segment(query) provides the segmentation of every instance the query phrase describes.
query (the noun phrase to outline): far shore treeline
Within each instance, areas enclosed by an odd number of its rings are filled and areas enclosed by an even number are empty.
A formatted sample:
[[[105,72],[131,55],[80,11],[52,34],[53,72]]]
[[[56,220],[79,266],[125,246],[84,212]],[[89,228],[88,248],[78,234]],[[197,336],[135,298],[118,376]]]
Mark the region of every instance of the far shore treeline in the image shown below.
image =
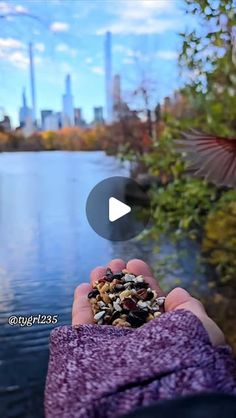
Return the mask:
[[[36,131],[29,136],[24,136],[23,131],[19,130],[8,132],[0,128],[0,152],[23,151],[52,151],[56,150],[83,151],[103,150],[110,154],[117,154],[127,145],[132,148],[134,152],[142,153],[150,149],[152,141],[148,136],[146,123],[135,117],[135,120],[129,119],[125,120],[121,120],[109,126],[105,125],[98,125],[91,128],[69,127],[64,128],[57,131]]]

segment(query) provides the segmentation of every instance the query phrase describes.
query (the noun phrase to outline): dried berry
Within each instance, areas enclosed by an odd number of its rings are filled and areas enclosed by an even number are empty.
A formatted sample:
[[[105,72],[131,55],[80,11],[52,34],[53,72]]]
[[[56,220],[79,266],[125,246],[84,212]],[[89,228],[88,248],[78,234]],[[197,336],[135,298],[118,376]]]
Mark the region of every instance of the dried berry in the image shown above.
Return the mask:
[[[120,272],[113,274],[113,279],[122,279],[120,278],[124,277],[125,274],[123,272]]]
[[[142,326],[144,323],[144,321],[143,321],[131,312],[130,312],[128,316],[128,321],[131,325],[132,327],[136,328]]]
[[[148,294],[147,289],[143,288],[144,289],[139,289],[136,293],[137,297],[142,300],[146,300],[148,296]]]
[[[125,286],[121,284],[117,284],[114,286],[114,290],[117,292],[123,291],[125,288]]]
[[[144,321],[145,321],[148,315],[148,312],[140,309],[137,310],[130,313],[132,313],[132,314],[141,319]]]
[[[97,289],[93,289],[93,290],[89,292],[88,297],[89,299],[94,298],[99,294],[99,290]]]
[[[105,283],[107,278],[106,277],[106,276],[101,277],[103,278],[99,278],[97,282],[100,283]]]
[[[146,300],[150,300],[153,299],[154,295],[152,291],[149,291],[147,294]]]
[[[120,312],[116,311],[114,311],[111,316],[110,319],[109,323],[111,324],[114,320],[120,317]]]
[[[137,308],[137,306],[135,301],[131,298],[125,298],[122,303],[123,310],[124,309],[129,311],[136,310]]]
[[[149,284],[145,282],[138,282],[136,283],[135,284],[135,288],[139,289],[146,288],[146,290],[149,286]]]
[[[106,271],[105,275],[106,277],[107,282],[108,281],[112,281],[113,279],[113,273],[111,269],[109,268],[107,268]]]

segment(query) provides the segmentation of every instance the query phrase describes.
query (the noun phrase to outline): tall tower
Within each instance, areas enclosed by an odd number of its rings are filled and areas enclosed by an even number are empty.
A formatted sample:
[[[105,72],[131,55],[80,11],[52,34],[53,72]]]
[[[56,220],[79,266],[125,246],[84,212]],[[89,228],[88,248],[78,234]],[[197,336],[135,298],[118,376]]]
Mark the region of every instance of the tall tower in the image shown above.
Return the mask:
[[[119,74],[115,74],[113,78],[113,120],[116,120],[120,118],[121,116],[122,105],[121,92],[121,79]]]
[[[36,123],[37,118],[36,111],[36,100],[35,83],[34,64],[33,50],[33,46],[32,43],[29,43],[29,52],[30,70],[30,76],[31,92],[32,110],[32,117],[33,123]]]
[[[66,76],[65,85],[65,93],[63,96],[63,126],[74,126],[74,114],[73,97],[71,87],[71,78],[69,74]]]
[[[22,105],[19,112],[19,118],[20,126],[23,127],[28,123],[33,123],[32,116],[32,109],[30,109],[27,105],[26,95],[25,88],[23,88],[22,95]]]
[[[26,95],[25,88],[23,88],[22,95],[22,100],[23,108],[26,108],[27,106]]]
[[[105,38],[105,78],[106,98],[106,107],[107,121],[108,123],[112,122],[113,111],[112,94],[112,53],[111,36],[111,32],[107,32]]]

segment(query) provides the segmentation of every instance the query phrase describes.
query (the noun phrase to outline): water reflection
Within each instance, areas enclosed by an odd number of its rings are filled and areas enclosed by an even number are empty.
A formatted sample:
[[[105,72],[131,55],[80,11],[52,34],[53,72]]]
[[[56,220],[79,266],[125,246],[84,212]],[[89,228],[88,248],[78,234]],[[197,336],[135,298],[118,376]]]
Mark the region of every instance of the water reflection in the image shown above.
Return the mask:
[[[0,234],[1,238],[0,251],[0,332],[2,343],[0,347],[0,397],[0,416],[42,417],[42,397],[47,364],[47,351],[48,337],[51,327],[45,325],[20,328],[7,326],[7,318],[11,313],[25,315],[43,313],[59,315],[59,325],[70,323],[70,313],[74,287],[80,282],[88,280],[89,273],[94,266],[105,264],[113,257],[143,257],[143,249],[140,244],[125,243],[116,245],[96,235],[87,222],[85,211],[85,203],[90,190],[100,181],[108,177],[118,175],[129,176],[129,164],[121,164],[112,157],[107,157],[101,152],[50,152],[30,153],[5,153],[0,155]],[[145,258],[149,260],[149,256],[147,251]]]

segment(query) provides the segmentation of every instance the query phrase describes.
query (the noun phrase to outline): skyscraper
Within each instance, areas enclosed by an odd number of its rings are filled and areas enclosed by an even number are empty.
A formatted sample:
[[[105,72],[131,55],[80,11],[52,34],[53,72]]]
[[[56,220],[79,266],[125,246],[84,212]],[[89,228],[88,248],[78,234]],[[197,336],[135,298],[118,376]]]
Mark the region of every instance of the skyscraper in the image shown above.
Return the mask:
[[[20,108],[19,115],[19,119],[20,127],[24,127],[25,125],[31,121],[32,123],[32,109],[27,106],[27,101],[26,97],[25,88],[23,88],[22,95],[22,105]]]
[[[33,47],[32,43],[29,43],[29,53],[30,71],[30,76],[31,92],[32,110],[32,119],[34,124],[36,124],[37,117],[36,110],[36,100],[35,81],[34,66]]]
[[[80,108],[75,108],[74,111],[75,122],[75,126],[81,127],[85,125],[86,124],[84,118],[83,120],[82,109]]]
[[[121,93],[121,81],[119,73],[113,76],[113,120],[119,120],[119,119],[121,115],[122,106]]]
[[[107,122],[110,123],[112,122],[113,111],[112,94],[112,52],[111,37],[111,33],[107,31],[105,38],[105,78],[106,98],[106,110]]]
[[[46,122],[45,124],[47,117],[48,119],[48,116],[52,115],[53,111],[48,109],[46,110],[41,110],[41,126],[42,130],[46,130]]]
[[[22,105],[19,112],[19,118],[20,126],[25,136],[29,136],[35,130],[35,126],[33,122],[32,113],[32,109],[27,106],[27,102],[26,98],[25,89],[23,89],[22,98]]]
[[[63,96],[63,109],[62,122],[64,127],[69,126],[74,126],[74,115],[73,96],[71,90],[71,78],[69,74],[66,76],[65,85],[65,93]]]
[[[94,123],[97,124],[102,124],[104,123],[103,112],[103,107],[94,107]]]

